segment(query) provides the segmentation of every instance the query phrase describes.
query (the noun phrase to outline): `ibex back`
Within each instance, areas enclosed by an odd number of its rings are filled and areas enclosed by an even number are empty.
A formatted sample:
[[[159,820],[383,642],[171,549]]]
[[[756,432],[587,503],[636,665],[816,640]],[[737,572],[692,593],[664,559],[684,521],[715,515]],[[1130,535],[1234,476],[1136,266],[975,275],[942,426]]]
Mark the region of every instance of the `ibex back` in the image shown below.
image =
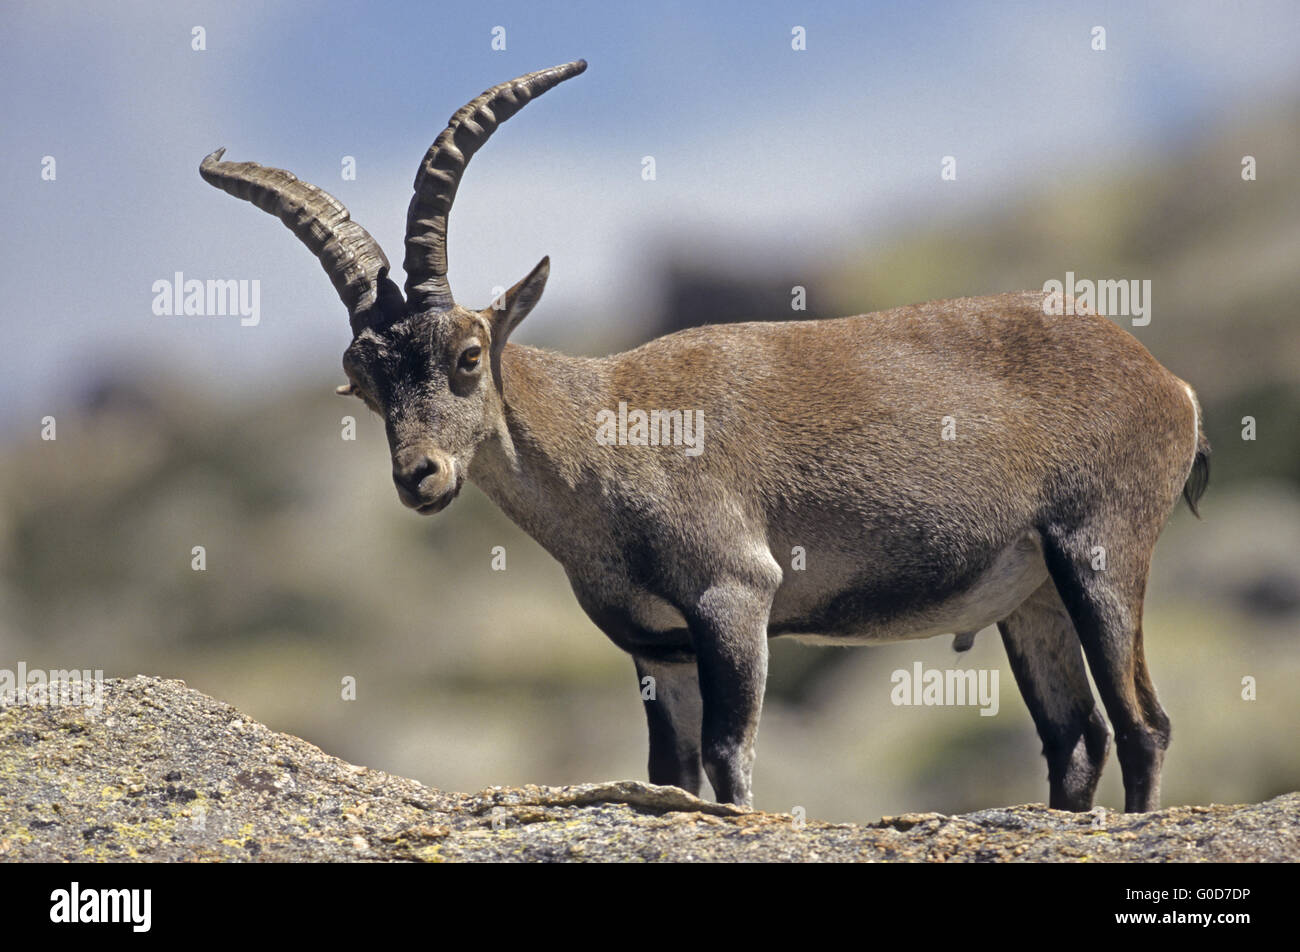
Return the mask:
[[[1155,809],[1170,727],[1145,666],[1140,618],[1153,545],[1181,490],[1194,510],[1208,475],[1208,452],[1195,395],[1129,334],[1095,314],[1052,315],[1040,291],[937,302],[837,320],[709,326],[686,330],[604,359],[576,358],[506,342],[542,295],[548,260],[482,311],[455,304],[447,281],[446,220],[467,161],[498,126],[534,97],[586,69],[580,61],[527,75],[490,89],[455,113],[421,163],[407,217],[405,297],[393,282],[382,250],[333,197],[280,170],[206,157],[200,171],[207,181],[280,217],[320,259],[350,314],[354,338],[344,354],[345,386],[385,420],[398,496],[421,514],[441,511],[469,478],[564,566],[580,604],[596,625],[635,660],[638,678],[654,677],[654,697],[647,700],[650,781],[699,791],[702,767],[719,800],[748,805],[770,637],[787,635],[836,644],[873,643],[954,633],[965,647],[975,631],[996,623],[1048,761],[1051,807],[1089,810],[1109,745],[1109,733],[1087,682],[1085,657],[1114,730],[1129,811]]]

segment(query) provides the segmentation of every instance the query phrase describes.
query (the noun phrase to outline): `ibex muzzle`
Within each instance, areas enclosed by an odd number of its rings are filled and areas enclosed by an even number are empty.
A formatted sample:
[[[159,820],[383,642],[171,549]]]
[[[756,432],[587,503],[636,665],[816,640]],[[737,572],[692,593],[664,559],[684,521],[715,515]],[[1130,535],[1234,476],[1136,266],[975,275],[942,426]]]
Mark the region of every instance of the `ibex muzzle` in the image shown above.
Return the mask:
[[[442,509],[457,495],[463,482],[463,476],[458,474],[455,460],[433,448],[408,447],[397,451],[393,455],[393,477],[399,497],[404,504],[422,513],[428,514]]]
[[[1096,314],[1053,315],[1038,291],[931,303],[838,320],[709,326],[687,330],[603,359],[576,358],[508,343],[508,336],[539,300],[549,271],[546,259],[492,305],[476,311],[455,303],[447,282],[447,217],[467,162],[498,125],[536,96],[586,69],[580,60],[495,86],[456,112],[421,162],[407,219],[405,296],[392,282],[384,252],[336,199],[280,170],[208,156],[200,168],[205,180],[278,216],[319,257],[349,312],[354,336],[344,356],[345,387],[384,417],[401,502],[426,514],[447,506],[467,476],[564,565],[580,605],[604,633],[634,657],[650,731],[650,780],[697,791],[706,773],[719,799],[747,805],[771,637],[789,636],[831,644],[867,644],[953,633],[961,649],[984,627],[997,624],[1015,677],[1044,744],[1052,807],[1089,810],[1111,738],[1087,680],[1090,670],[1114,730],[1128,811],[1153,810],[1170,727],[1147,671],[1142,642],[1142,605],[1152,549],[1181,491],[1194,510],[1208,477],[1208,451],[1195,394],[1130,335]],[[627,425],[628,408],[655,408],[658,421],[698,421],[690,453]],[[618,410],[618,438],[598,434]]]

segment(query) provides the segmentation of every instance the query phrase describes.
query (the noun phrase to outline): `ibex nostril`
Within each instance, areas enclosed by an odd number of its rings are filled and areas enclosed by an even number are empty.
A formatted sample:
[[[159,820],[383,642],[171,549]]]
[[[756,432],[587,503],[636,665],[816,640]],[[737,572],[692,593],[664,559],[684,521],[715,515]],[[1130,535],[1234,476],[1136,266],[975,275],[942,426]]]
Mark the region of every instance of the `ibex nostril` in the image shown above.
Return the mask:
[[[420,485],[425,478],[437,474],[439,470],[439,464],[431,456],[423,456],[404,466],[395,466],[393,472],[393,479],[396,484],[412,493],[417,493]]]

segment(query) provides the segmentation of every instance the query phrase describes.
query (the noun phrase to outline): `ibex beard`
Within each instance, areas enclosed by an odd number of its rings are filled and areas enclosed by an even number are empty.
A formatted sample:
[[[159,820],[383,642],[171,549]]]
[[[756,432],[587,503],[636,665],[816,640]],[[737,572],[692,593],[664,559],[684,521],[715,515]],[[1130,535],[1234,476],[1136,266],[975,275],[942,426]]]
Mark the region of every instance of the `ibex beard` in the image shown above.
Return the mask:
[[[1114,732],[1129,812],[1155,809],[1170,726],[1148,673],[1143,651],[1142,606],[1152,551],[1181,491],[1194,511],[1208,477],[1208,453],[1195,394],[1129,334],[1096,314],[1046,314],[1042,291],[936,302],[839,320],[709,326],[686,330],[604,359],[576,358],[507,342],[543,293],[548,259],[482,311],[457,305],[447,282],[447,217],[468,160],[497,127],[535,97],[586,68],[579,60],[494,86],[456,112],[421,163],[406,221],[405,294],[392,282],[384,251],[335,198],[281,170],[207,156],[200,169],[205,180],[280,217],[320,259],[349,313],[354,337],[344,356],[345,387],[384,418],[401,503],[427,515],[445,508],[469,478],[564,566],[579,603],[598,628],[634,658],[638,680],[655,679],[646,699],[650,781],[698,792],[705,773],[720,801],[751,804],[751,775],[771,637],[792,636],[835,644],[867,644],[951,634],[967,649],[975,632],[996,623],[1048,761],[1050,806],[1079,811],[1091,808],[1111,735],[1087,681],[1090,669]],[[593,420],[619,405],[694,409],[708,420],[709,442],[700,454],[595,439]],[[802,570],[789,563],[797,546]]]

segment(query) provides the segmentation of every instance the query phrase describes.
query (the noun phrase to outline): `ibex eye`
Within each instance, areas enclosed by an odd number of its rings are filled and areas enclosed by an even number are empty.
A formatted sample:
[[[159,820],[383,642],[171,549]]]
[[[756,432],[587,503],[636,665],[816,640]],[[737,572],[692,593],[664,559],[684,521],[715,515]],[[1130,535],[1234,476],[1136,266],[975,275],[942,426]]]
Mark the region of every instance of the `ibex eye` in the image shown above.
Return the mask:
[[[459,359],[459,368],[466,371],[473,371],[477,366],[481,357],[481,348],[477,346],[472,346],[463,351]]]

